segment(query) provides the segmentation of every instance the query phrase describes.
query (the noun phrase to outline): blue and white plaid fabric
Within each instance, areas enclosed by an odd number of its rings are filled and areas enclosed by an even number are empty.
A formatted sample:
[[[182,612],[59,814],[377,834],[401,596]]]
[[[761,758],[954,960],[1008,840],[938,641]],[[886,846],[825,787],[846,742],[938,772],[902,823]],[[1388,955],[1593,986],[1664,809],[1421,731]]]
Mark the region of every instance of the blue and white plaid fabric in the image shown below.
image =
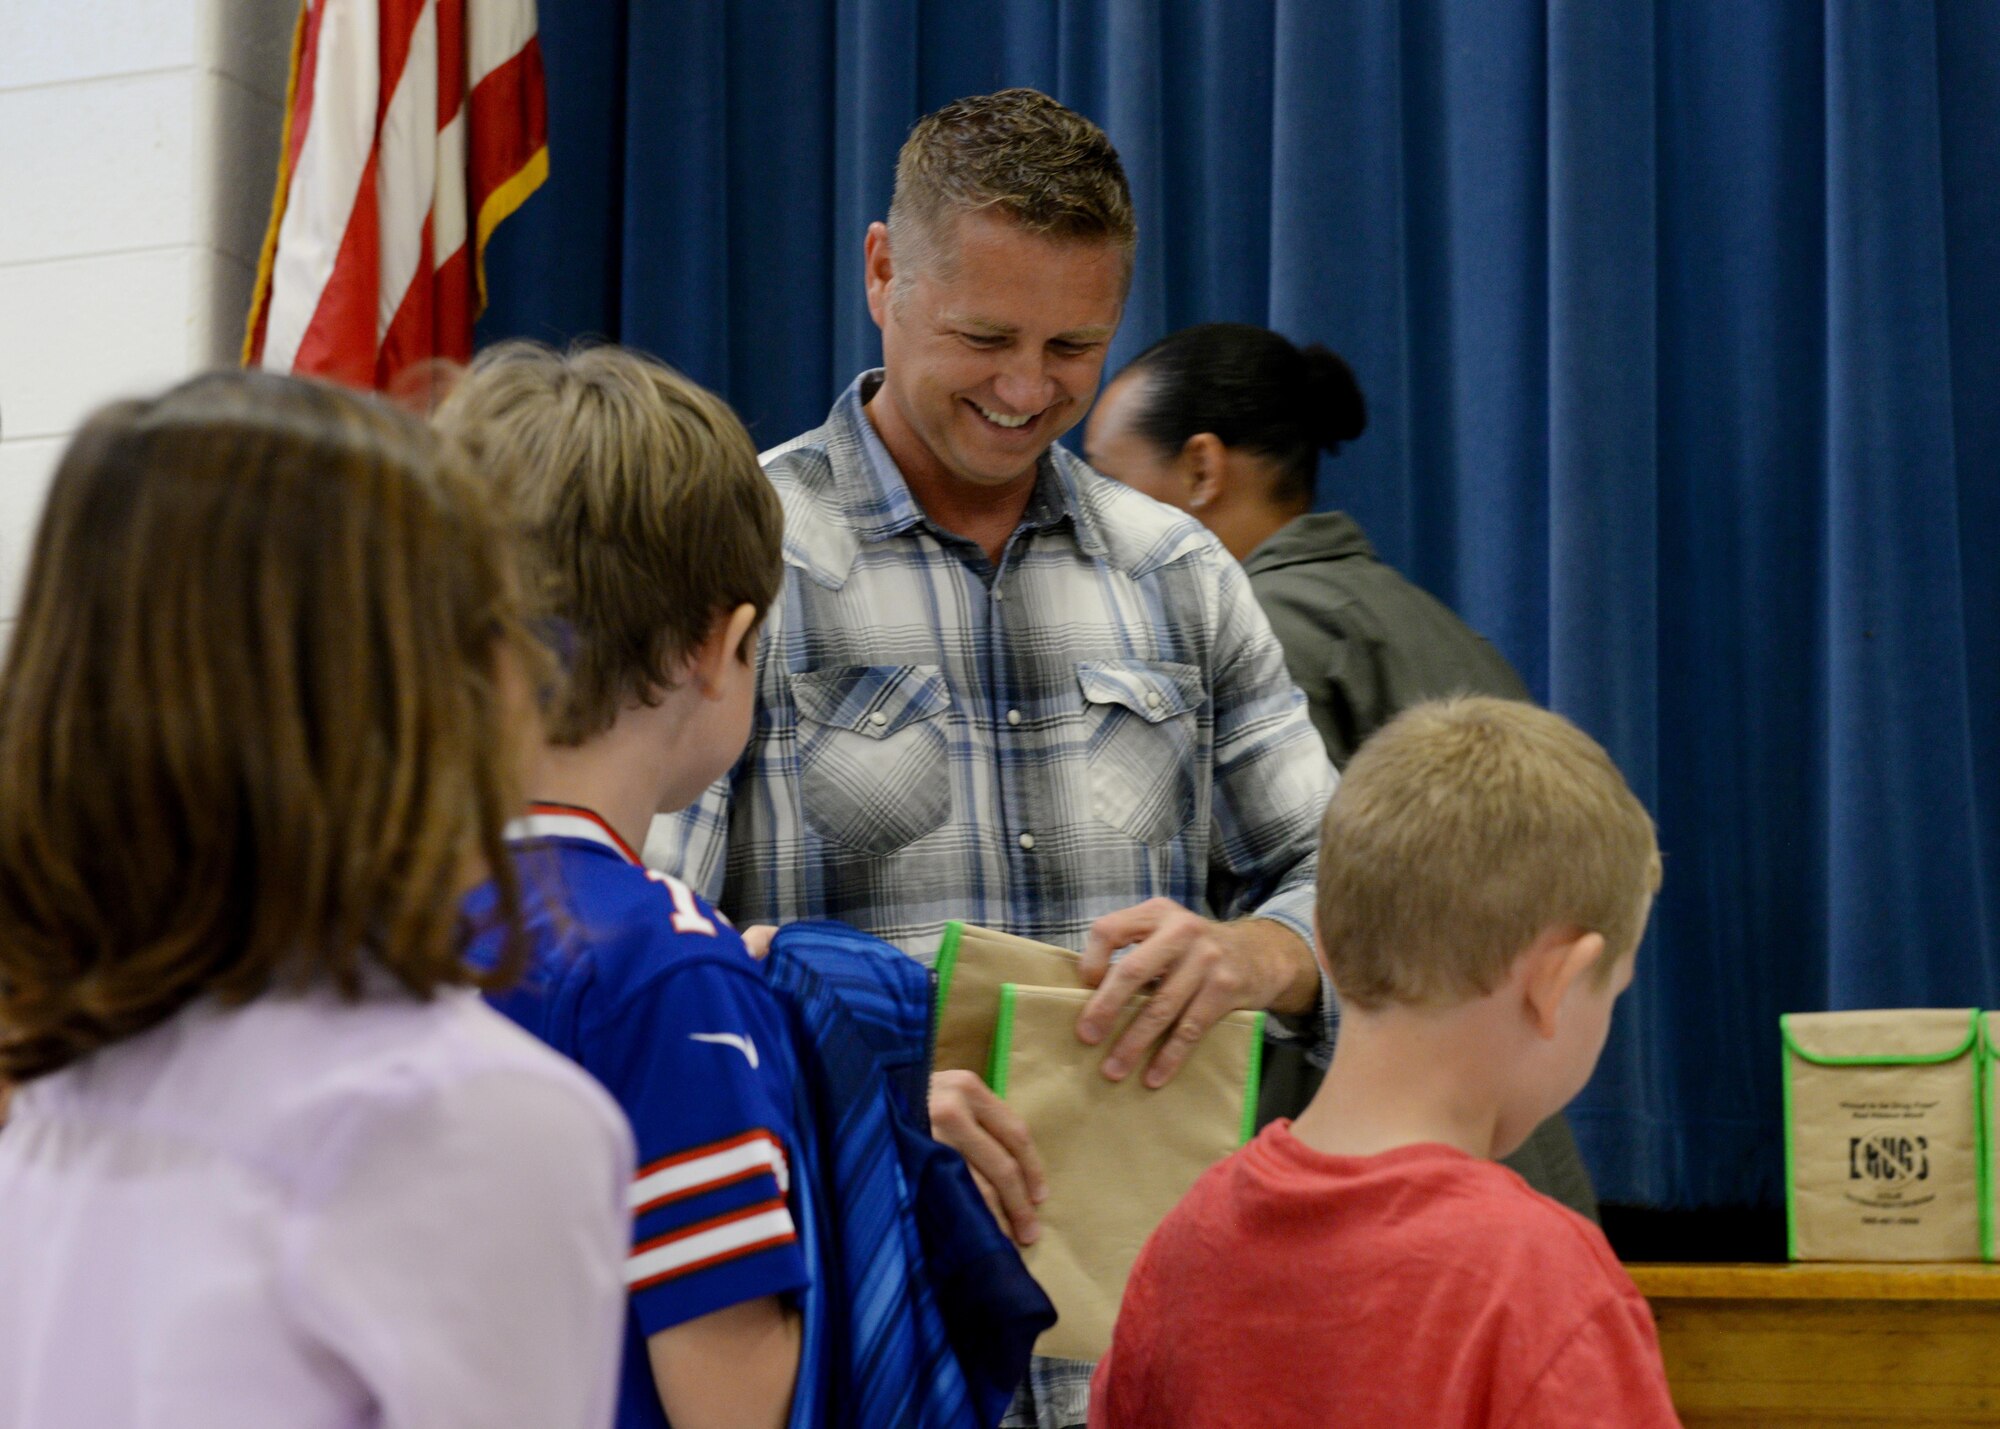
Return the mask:
[[[1161,894],[1209,917],[1271,917],[1309,938],[1317,821],[1336,779],[1240,567],[1202,526],[1095,473],[1060,446],[1042,460],[1040,485],[996,569],[979,547],[928,522],[861,408],[880,375],[864,373],[838,401],[827,423],[764,456],[786,510],[786,580],[759,647],[758,712],[746,757],[689,812],[656,821],[645,857],[713,897],[741,925],[833,917],[869,931],[929,964],[953,917],[1077,949],[1095,918]]]
[[[711,896],[741,925],[834,917],[890,941],[928,965],[954,917],[1077,949],[1095,918],[1160,894],[1208,917],[1271,917],[1309,938],[1317,822],[1336,779],[1241,568],[1199,524],[1100,476],[1059,446],[1042,459],[1040,485],[996,569],[979,547],[928,522],[861,408],[880,376],[869,372],[843,393],[824,426],[764,455],[786,511],[785,584],[760,643],[755,732],[740,764],[687,813],[656,820],[645,856]]]

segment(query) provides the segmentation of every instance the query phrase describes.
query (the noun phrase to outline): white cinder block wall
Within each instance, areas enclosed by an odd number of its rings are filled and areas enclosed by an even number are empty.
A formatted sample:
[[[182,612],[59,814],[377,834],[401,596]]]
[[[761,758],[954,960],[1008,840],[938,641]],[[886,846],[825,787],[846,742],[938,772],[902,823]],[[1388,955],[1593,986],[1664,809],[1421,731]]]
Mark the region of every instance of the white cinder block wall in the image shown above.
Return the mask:
[[[12,629],[25,560],[49,475],[67,436],[92,409],[110,398],[157,389],[194,370],[236,362],[275,175],[295,2],[276,0],[0,0],[0,643]]]

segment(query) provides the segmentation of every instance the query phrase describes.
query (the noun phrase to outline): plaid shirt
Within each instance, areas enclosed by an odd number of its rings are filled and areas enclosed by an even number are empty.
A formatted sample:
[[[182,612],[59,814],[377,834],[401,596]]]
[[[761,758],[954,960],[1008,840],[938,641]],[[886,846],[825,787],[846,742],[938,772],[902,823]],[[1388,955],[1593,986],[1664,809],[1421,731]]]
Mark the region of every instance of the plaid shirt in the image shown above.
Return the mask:
[[[1080,950],[1096,917],[1162,895],[1204,916],[1274,918],[1309,940],[1318,819],[1336,780],[1242,569],[1201,525],[1099,476],[1060,446],[1042,457],[1038,487],[996,567],[977,545],[928,521],[861,407],[881,379],[866,373],[839,398],[826,424],[764,455],[785,509],[785,584],[760,643],[755,729],[743,760],[689,812],[656,820],[645,856],[715,899],[740,924],[834,917],[884,938],[929,964],[954,917]]]
[[[1042,457],[1038,485],[996,568],[980,547],[929,522],[862,409],[881,379],[865,373],[838,399],[827,423],[763,456],[785,508],[785,584],[759,644],[756,723],[743,760],[688,812],[654,821],[645,861],[678,874],[745,925],[834,917],[888,940],[928,965],[954,917],[1080,950],[1095,918],[1161,895],[1209,918],[1270,917],[1309,941],[1318,821],[1337,779],[1241,568],[1199,524],[1100,476],[1059,446]],[[1038,1357],[1006,1424],[1052,1428],[1084,1423],[1091,1365]],[[1335,1008],[1323,985],[1315,1059],[1330,1049]]]

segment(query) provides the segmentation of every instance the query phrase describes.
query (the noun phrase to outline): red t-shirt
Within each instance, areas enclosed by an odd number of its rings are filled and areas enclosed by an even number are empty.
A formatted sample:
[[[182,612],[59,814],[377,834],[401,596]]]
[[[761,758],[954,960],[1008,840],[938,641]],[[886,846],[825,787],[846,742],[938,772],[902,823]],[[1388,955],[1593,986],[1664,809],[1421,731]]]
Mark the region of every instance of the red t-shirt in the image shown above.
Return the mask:
[[[1308,1148],[1282,1120],[1202,1177],[1143,1247],[1126,1289],[1111,1349],[1092,1380],[1092,1429],[1169,1429],[1173,1426],[1490,1426],[1494,1429],[1581,1426],[1630,1429],[1677,1425],[1649,1308],[1596,1227],[1498,1165],[1438,1144],[1416,1145],[1369,1157],[1333,1157]]]

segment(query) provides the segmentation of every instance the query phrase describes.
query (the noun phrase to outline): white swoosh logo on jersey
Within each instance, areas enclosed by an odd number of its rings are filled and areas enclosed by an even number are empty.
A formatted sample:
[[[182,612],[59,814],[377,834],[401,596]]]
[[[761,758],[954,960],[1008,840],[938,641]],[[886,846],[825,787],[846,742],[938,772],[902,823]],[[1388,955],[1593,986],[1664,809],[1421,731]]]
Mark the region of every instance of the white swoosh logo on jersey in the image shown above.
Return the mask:
[[[753,1070],[760,1067],[759,1057],[755,1044],[748,1036],[732,1033],[689,1033],[690,1040],[733,1047],[742,1052]]]

